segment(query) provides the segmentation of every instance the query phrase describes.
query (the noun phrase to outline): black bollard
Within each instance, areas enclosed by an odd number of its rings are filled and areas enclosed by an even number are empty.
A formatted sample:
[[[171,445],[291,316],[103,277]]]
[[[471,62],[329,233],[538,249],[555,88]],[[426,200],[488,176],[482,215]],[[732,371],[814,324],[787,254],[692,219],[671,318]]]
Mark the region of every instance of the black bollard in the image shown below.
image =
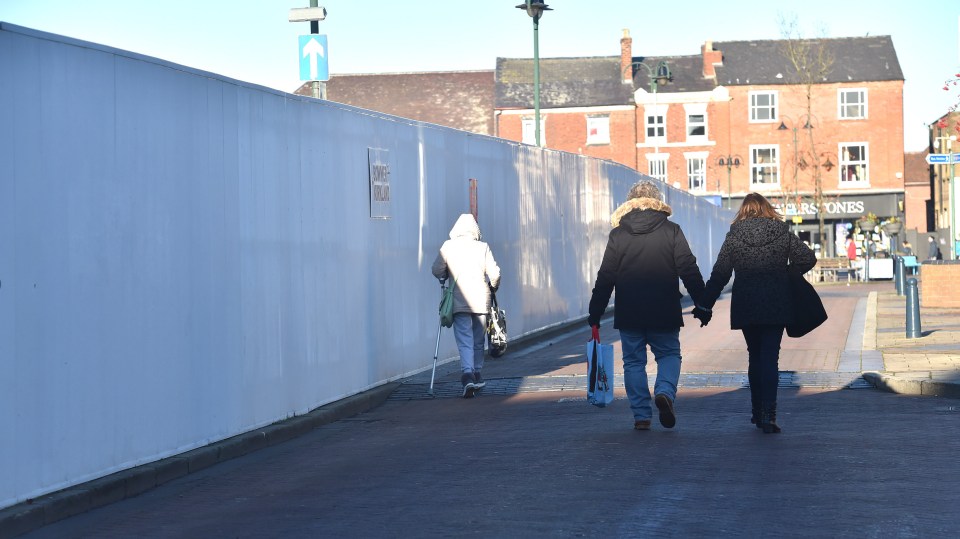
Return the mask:
[[[902,256],[896,256],[895,259],[894,273],[895,279],[895,285],[898,296],[904,296],[905,263]]]
[[[918,281],[914,278],[907,279],[906,292],[906,338],[917,338],[921,337],[921,325],[919,303]]]

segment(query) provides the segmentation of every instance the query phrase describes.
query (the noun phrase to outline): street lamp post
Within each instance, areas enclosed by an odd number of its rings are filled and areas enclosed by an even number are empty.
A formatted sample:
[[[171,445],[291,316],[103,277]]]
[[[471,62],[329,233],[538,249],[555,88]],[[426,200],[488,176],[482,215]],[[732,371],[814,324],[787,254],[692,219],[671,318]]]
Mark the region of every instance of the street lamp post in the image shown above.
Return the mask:
[[[662,60],[653,68],[642,62],[632,62],[629,66],[625,67],[623,75],[625,76],[628,69],[632,69],[635,66],[641,66],[647,73],[650,90],[654,97],[654,110],[657,106],[657,95],[659,86],[665,85],[673,78],[669,66],[666,61]],[[659,154],[659,136],[655,136],[655,142],[654,152]]]
[[[539,20],[545,10],[553,10],[541,1],[527,0],[524,4],[517,5],[517,9],[523,9],[533,19],[534,53],[534,83],[535,139],[536,144],[539,148],[541,144],[540,113],[540,81],[539,58],[538,32]]]
[[[288,18],[289,22],[310,22],[310,33],[314,35],[319,33],[319,21],[325,20],[327,13],[326,9],[318,4],[318,0],[310,0],[310,8],[292,8]],[[312,97],[320,99],[326,99],[326,83],[318,80],[311,81],[312,93]]]
[[[648,65],[642,62],[633,62],[623,70],[626,76],[626,70],[638,66],[643,67],[647,74],[651,93],[656,94],[660,85],[665,85],[671,80],[672,76],[669,65],[666,61],[662,60],[656,64],[656,68],[652,68]]]
[[[739,156],[725,155],[727,156],[720,156],[717,162],[719,166],[727,168],[728,178],[728,188],[727,193],[726,208],[730,209],[732,193],[732,182],[731,180],[732,168],[740,166],[741,161]]]
[[[794,201],[797,206],[797,212],[799,212],[799,197],[798,180],[799,170],[806,167],[806,163],[800,160],[798,144],[798,128],[792,118],[786,115],[781,115],[782,120],[777,130],[783,131],[784,130],[792,130],[794,155]],[[808,116],[803,128],[806,129],[813,129],[813,127]],[[793,126],[789,128],[784,121],[788,119]]]

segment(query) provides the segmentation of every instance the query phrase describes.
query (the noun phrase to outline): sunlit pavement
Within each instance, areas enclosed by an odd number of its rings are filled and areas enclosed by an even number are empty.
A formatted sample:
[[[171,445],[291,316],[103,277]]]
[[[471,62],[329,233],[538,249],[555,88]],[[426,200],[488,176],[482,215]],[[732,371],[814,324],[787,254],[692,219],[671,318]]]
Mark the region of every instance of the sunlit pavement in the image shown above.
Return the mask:
[[[803,339],[784,339],[778,416],[784,433],[765,435],[749,423],[749,391],[743,388],[746,364],[742,335],[728,329],[728,296],[720,300],[710,325],[701,329],[689,315],[681,336],[684,361],[675,428],[637,432],[620,384],[615,402],[603,409],[586,404],[583,356],[588,327],[514,344],[502,359],[487,359],[485,392],[472,400],[459,398],[456,363],[440,366],[433,397],[429,396],[429,371],[403,381],[384,403],[367,412],[322,426],[283,444],[268,447],[176,479],[150,491],[41,528],[29,537],[437,537],[442,536],[533,537],[761,536],[954,537],[960,523],[954,504],[960,488],[960,467],[956,463],[960,400],[881,392],[864,381],[859,370],[875,372],[889,381],[905,374],[932,379],[954,369],[947,335],[960,319],[941,313],[924,313],[925,337],[908,341],[897,336],[897,298],[890,283],[819,287],[830,316],[828,323]],[[605,319],[601,339],[619,345],[611,322]]]

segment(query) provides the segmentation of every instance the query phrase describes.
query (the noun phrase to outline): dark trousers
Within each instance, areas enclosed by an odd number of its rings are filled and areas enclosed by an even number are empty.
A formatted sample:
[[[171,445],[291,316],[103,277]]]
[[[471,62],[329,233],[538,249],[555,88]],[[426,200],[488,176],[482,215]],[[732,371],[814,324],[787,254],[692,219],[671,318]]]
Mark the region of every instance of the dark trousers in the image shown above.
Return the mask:
[[[784,330],[784,326],[764,325],[745,326],[742,330],[748,349],[749,362],[748,373],[748,378],[751,390],[752,405],[757,406],[763,403],[775,403],[777,399],[779,353]]]

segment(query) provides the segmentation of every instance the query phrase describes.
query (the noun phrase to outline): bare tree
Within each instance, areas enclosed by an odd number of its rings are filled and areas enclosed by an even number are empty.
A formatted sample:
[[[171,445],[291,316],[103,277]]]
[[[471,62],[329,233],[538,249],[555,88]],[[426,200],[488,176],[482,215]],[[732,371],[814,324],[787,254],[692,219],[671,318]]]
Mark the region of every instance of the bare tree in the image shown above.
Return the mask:
[[[952,91],[958,91],[953,104],[949,106],[947,114],[938,121],[937,126],[942,130],[950,127],[960,135],[960,120],[956,120],[955,114],[960,108],[960,92],[957,87],[960,85],[960,73],[956,73],[952,78],[945,80],[943,90],[948,92]],[[954,125],[949,127],[949,119],[954,118]]]
[[[813,111],[815,86],[826,82],[834,64],[834,57],[824,42],[822,29],[820,39],[806,39],[801,36],[796,16],[788,17],[780,16],[781,35],[783,39],[781,53],[793,70],[788,80],[802,89],[804,100],[803,112],[794,122],[814,126],[816,121]],[[826,252],[824,207],[826,200],[823,188],[823,152],[819,151],[814,128],[802,129],[806,136],[805,149],[797,148],[797,156],[794,161],[794,191],[792,195],[784,193],[786,199],[791,199],[799,206],[805,197],[809,199],[817,210],[821,248],[821,253]],[[799,175],[801,168],[805,173],[808,166],[812,183],[812,194],[801,194],[799,188]],[[794,130],[799,129],[800,125],[794,125]],[[805,161],[808,155],[811,162]]]

